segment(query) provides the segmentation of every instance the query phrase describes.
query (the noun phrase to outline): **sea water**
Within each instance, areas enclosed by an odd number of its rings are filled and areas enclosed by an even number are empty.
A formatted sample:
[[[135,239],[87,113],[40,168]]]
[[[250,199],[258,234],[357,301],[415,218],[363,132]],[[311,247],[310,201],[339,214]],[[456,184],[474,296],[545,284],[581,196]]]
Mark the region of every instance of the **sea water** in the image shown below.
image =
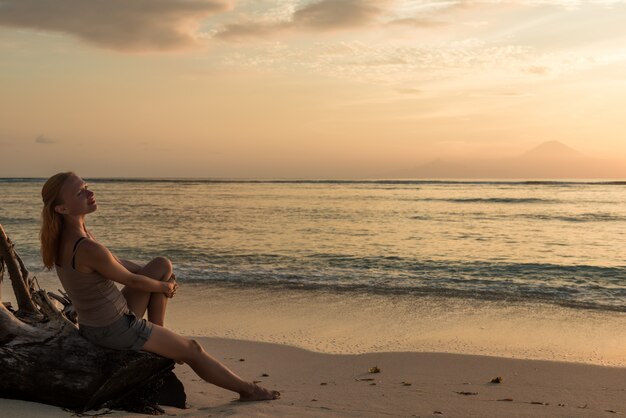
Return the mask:
[[[297,289],[302,292],[319,289],[335,292],[387,295],[454,297],[469,300],[508,301],[562,305],[578,309],[626,311],[626,184],[617,182],[415,181],[292,181],[165,179],[85,179],[96,196],[99,209],[86,217],[87,228],[118,257],[144,263],[157,256],[169,257],[180,284],[187,282]],[[0,222],[29,269],[36,274],[42,271],[38,240],[43,179],[4,179],[0,179]]]

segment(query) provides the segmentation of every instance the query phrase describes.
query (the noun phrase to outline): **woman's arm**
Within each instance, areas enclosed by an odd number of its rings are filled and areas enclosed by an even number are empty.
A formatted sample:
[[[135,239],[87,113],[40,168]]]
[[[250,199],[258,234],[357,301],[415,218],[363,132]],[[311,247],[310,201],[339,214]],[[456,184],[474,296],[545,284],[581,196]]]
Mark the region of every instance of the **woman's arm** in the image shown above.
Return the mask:
[[[84,259],[84,263],[105,277],[109,279],[127,286],[148,292],[163,293],[172,298],[175,291],[176,284],[172,282],[164,282],[155,280],[145,276],[133,273],[117,261],[115,256],[104,246],[92,240],[87,240],[81,247],[86,256]]]
[[[122,265],[129,271],[133,273],[137,273],[141,268],[141,266],[129,260],[121,259],[120,260],[117,256],[113,255],[118,262]]]
[[[123,259],[119,259],[117,256],[113,255],[117,261],[121,264],[128,270],[133,273],[137,273],[142,267],[139,265],[129,260]],[[167,280],[171,281],[175,281],[176,277],[174,273],[172,271],[170,278]]]

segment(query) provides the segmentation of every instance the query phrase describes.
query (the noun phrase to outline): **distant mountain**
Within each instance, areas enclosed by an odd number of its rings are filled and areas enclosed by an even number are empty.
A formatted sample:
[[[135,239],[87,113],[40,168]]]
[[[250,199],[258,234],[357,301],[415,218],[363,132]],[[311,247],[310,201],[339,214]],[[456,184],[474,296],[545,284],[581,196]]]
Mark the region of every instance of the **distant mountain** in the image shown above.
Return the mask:
[[[584,156],[571,147],[569,147],[558,141],[550,141],[541,144],[538,146],[528,151],[521,156],[523,158],[580,158]]]
[[[620,161],[591,158],[558,141],[550,141],[541,144],[519,156],[506,158],[477,159],[457,160],[453,161],[437,159],[413,168],[388,173],[383,178],[458,179],[466,178],[503,179],[626,179],[626,165]]]

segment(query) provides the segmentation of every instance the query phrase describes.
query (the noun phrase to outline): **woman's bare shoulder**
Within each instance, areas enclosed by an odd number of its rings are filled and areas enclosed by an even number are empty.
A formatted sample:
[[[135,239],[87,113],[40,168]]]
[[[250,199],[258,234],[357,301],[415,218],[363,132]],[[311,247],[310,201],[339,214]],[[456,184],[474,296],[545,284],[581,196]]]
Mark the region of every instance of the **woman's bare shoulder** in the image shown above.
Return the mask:
[[[83,249],[82,262],[83,266],[91,270],[101,271],[103,269],[108,269],[118,264],[113,255],[106,246],[98,242],[88,238],[87,237],[82,245]]]
[[[107,257],[110,253],[107,247],[99,242],[85,236],[84,243],[80,246],[83,248],[83,252],[93,257],[103,257],[103,256]]]

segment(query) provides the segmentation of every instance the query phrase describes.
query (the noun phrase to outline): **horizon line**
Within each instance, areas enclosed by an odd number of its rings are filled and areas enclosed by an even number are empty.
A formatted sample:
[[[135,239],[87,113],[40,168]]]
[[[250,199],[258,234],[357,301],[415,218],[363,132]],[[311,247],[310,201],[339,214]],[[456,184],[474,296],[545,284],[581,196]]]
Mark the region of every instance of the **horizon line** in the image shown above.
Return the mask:
[[[106,176],[100,177],[84,176],[82,179],[100,182],[110,181],[159,182],[178,182],[182,181],[199,182],[232,183],[396,183],[400,184],[405,183],[485,183],[534,184],[626,184],[626,178],[522,178],[420,178],[329,178],[263,177],[252,178],[248,177],[148,177],[143,176],[139,177],[128,176],[116,177]],[[11,180],[15,182],[22,180],[29,181],[46,181],[47,177],[0,177],[0,181]]]

